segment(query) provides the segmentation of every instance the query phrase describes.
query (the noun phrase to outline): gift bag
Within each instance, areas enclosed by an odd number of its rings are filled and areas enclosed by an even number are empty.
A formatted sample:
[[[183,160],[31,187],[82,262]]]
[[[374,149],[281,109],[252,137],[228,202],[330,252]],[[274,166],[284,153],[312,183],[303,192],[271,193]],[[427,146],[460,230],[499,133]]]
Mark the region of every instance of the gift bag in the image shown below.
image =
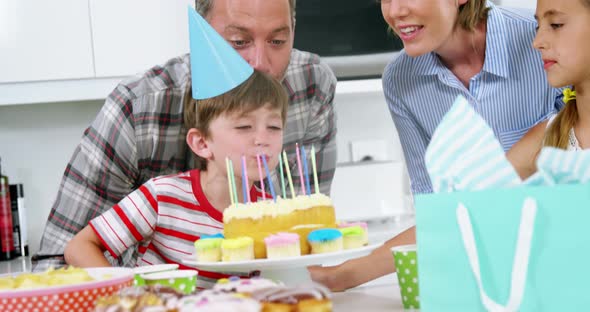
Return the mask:
[[[544,147],[535,161],[539,172],[523,182],[506,157],[492,130],[464,98],[459,97],[436,129],[425,155],[425,162],[435,193],[415,196],[418,270],[422,311],[571,311],[590,310],[590,296],[586,295],[586,285],[590,278],[590,151],[574,152]]]
[[[587,294],[587,286],[590,279],[590,197],[590,184],[539,186],[525,186],[506,189],[491,189],[471,192],[464,191],[416,196],[415,200],[421,311],[576,311],[590,309],[590,298]]]

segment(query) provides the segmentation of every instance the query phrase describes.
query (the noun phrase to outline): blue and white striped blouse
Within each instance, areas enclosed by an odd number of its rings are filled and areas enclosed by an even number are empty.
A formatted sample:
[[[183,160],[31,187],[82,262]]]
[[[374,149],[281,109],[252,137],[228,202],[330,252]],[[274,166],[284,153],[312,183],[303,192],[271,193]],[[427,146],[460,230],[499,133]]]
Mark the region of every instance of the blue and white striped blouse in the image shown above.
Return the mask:
[[[475,109],[489,124],[506,151],[532,127],[563,107],[560,90],[552,88],[548,83],[544,72],[540,53],[532,47],[536,23],[531,12],[527,11],[496,7],[488,1],[490,8],[487,25],[485,61],[481,72],[471,78],[468,90],[449,69],[445,67],[434,52],[412,58],[402,51],[398,57],[388,64],[383,75],[383,87],[386,99],[403,148],[414,194],[432,192],[432,187],[424,163],[424,154],[435,129],[458,95],[463,95]]]

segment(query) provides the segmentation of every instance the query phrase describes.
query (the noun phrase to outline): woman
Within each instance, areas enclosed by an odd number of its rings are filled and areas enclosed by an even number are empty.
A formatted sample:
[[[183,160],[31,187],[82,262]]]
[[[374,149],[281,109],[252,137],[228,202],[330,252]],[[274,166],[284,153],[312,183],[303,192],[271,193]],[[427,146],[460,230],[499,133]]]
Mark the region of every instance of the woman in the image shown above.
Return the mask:
[[[498,7],[484,0],[381,0],[381,6],[383,15],[393,32],[400,37],[405,49],[386,68],[383,75],[383,87],[386,99],[403,148],[414,194],[432,192],[431,184],[423,162],[425,151],[435,129],[458,95],[463,95],[491,126],[506,151],[530,128],[558,110],[563,104],[559,99],[560,91],[552,88],[548,85],[539,53],[532,48],[536,24],[531,12],[517,11]],[[343,290],[395,271],[395,267],[390,250],[393,246],[415,243],[415,230],[411,228],[390,240],[367,256],[348,261],[338,266],[325,268],[309,267],[312,278],[335,290]]]

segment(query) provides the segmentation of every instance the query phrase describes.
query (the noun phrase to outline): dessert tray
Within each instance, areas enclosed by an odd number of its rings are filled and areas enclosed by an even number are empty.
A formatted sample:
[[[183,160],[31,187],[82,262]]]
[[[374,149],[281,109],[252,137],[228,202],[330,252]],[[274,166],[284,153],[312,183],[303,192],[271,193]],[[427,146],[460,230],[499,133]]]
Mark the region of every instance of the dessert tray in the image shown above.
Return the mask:
[[[245,272],[260,271],[260,275],[266,278],[288,282],[302,282],[309,281],[309,274],[307,270],[307,266],[318,265],[336,265],[350,259],[361,257],[367,255],[373,250],[380,246],[382,243],[377,243],[358,248],[339,251],[335,252],[277,259],[258,259],[246,261],[220,262],[197,262],[194,256],[190,258],[181,260],[183,264],[200,270],[216,272]]]

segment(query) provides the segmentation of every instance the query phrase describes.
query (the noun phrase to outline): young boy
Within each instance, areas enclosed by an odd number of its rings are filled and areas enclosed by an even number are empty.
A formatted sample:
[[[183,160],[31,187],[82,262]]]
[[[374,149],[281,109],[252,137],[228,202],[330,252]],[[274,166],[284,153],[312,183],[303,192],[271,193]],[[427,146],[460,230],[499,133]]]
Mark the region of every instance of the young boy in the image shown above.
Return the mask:
[[[236,87],[233,79],[226,89],[221,88],[217,95],[200,98],[194,90],[192,99],[189,92],[185,97],[184,119],[187,129],[186,142],[197,157],[197,169],[172,175],[156,177],[148,181],[104,213],[94,219],[67,244],[65,251],[65,259],[68,264],[80,267],[111,266],[103,254],[106,250],[115,258],[128,249],[138,247],[137,266],[164,263],[181,263],[181,259],[190,259],[194,251],[194,241],[205,235],[215,234],[223,231],[222,210],[230,205],[230,199],[225,159],[229,157],[233,162],[237,189],[241,189],[241,157],[245,155],[251,198],[255,201],[259,195],[252,183],[259,179],[256,158],[257,153],[267,157],[270,167],[276,167],[282,147],[283,129],[286,118],[288,100],[285,90],[278,81],[264,73],[255,71],[242,77],[244,81]],[[212,69],[206,79],[193,78],[193,87],[208,91],[225,84],[217,82],[205,88],[215,80]],[[220,278],[221,274],[199,271],[199,280],[206,284]],[[226,59],[222,59],[219,66],[224,66]],[[193,61],[207,62],[206,58]],[[223,79],[223,75],[217,77]]]
[[[230,205],[230,199],[225,161],[226,157],[233,161],[237,189],[241,189],[241,156],[246,155],[249,182],[258,180],[256,154],[267,155],[271,167],[276,166],[282,146],[283,128],[288,100],[282,86],[271,77],[256,71],[252,76],[238,87],[222,95],[210,99],[189,101],[185,111],[186,125],[193,125],[186,135],[187,144],[199,159],[198,168],[190,171],[151,179],[106,212],[94,219],[67,244],[65,258],[68,264],[80,267],[110,266],[103,253],[107,250],[114,258],[134,245],[139,244],[137,265],[148,265],[162,263],[181,263],[181,259],[189,259],[194,252],[194,243],[200,236],[218,233],[223,231],[222,210]],[[259,195],[250,182],[251,197],[254,201]]]

